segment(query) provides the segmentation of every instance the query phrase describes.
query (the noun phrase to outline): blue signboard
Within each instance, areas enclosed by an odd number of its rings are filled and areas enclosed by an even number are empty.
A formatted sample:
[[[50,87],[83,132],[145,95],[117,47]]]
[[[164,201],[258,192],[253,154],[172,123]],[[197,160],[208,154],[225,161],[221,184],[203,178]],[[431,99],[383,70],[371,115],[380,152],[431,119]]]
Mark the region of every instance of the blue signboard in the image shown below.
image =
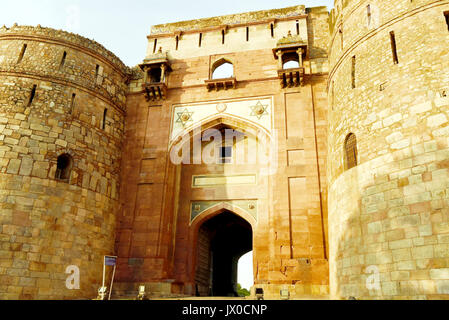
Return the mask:
[[[105,256],[105,265],[108,266],[116,266],[117,262],[117,257],[109,256]]]

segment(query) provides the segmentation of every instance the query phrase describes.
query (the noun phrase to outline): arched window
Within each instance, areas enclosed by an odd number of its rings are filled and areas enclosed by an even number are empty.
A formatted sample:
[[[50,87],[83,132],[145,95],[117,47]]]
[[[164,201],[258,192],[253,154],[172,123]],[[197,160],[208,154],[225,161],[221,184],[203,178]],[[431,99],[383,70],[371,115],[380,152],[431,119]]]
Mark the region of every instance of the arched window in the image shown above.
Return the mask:
[[[148,77],[150,81],[150,83],[161,83],[162,73],[162,71],[160,67],[158,68],[153,68],[148,71]]]
[[[57,162],[57,167],[56,174],[55,178],[60,181],[69,182],[71,174],[72,167],[73,165],[73,161],[72,157],[68,154],[63,154],[58,157]]]
[[[225,59],[222,59],[214,63],[212,70],[212,78],[213,80],[218,79],[224,79],[233,78],[234,76],[234,67],[232,63]]]
[[[283,68],[284,70],[289,69],[296,69],[301,67],[299,61],[299,57],[298,53],[293,52],[289,52],[282,55]]]
[[[346,170],[349,170],[357,166],[357,159],[358,155],[357,146],[357,139],[355,135],[356,134],[350,133],[347,137],[345,141],[345,144]]]
[[[283,67],[284,71],[286,69],[295,69],[300,68],[299,62],[297,61],[289,61],[285,63],[284,63]]]

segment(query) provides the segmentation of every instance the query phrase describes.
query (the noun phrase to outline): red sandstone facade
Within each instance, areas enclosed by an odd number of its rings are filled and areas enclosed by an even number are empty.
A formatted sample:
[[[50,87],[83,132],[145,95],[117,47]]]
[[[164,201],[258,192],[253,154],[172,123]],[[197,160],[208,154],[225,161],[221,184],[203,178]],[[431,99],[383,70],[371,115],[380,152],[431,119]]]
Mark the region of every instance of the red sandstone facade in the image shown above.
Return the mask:
[[[328,294],[326,161],[327,145],[327,101],[326,90],[327,72],[328,14],[324,8],[307,9],[299,7],[224,17],[174,24],[153,27],[149,40],[148,54],[141,68],[144,74],[136,75],[130,85],[131,91],[128,96],[121,192],[122,213],[117,233],[116,250],[119,257],[117,294],[135,293],[138,285],[145,284],[154,294],[229,295],[235,283],[235,267],[239,257],[248,251],[254,250],[255,287],[264,289],[266,295],[279,299],[280,290],[287,289],[291,296]],[[275,161],[264,164],[259,157],[255,163],[211,164],[173,164],[170,155],[178,138],[211,129],[232,129],[245,134],[244,142],[231,143],[235,155],[236,145],[241,144],[248,155],[260,150],[273,153]],[[211,79],[214,68],[222,61],[231,62],[234,68],[234,76],[226,79]],[[284,70],[284,62],[296,61],[300,68]],[[194,150],[187,158],[196,157]]]

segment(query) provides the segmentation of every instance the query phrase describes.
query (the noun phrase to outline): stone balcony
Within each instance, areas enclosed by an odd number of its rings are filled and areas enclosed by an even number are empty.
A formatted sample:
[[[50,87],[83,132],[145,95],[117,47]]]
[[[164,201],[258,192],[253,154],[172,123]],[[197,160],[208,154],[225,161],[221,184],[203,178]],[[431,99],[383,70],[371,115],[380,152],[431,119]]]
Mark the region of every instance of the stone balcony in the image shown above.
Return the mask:
[[[282,88],[295,87],[304,85],[304,76],[305,74],[304,61],[307,57],[307,53],[308,47],[306,41],[299,35],[292,35],[290,31],[288,35],[277,42],[277,46],[273,51],[274,56],[278,61],[278,76],[281,81]],[[297,65],[292,67],[287,67],[287,63],[292,62]]]
[[[139,65],[144,73],[144,80],[143,87],[146,93],[146,97],[147,101],[165,100],[167,96],[167,76],[171,69],[167,54],[167,52],[162,52],[162,48],[158,52],[146,58],[143,63]]]
[[[305,69],[303,68],[294,68],[292,69],[286,69],[278,70],[278,76],[281,81],[281,84],[282,88],[293,87],[302,86],[304,83],[304,79]]]
[[[145,91],[146,93],[146,97],[147,101],[165,100],[167,95],[167,87],[166,83],[147,83],[149,84],[144,84]]]

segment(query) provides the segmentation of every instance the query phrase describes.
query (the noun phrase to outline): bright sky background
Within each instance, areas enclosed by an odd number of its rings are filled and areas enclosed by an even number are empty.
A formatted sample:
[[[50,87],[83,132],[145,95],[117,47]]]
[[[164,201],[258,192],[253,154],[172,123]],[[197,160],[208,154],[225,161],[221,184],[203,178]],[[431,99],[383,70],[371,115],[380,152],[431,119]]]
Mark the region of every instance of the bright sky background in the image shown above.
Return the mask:
[[[141,63],[145,56],[147,41],[146,37],[149,33],[152,25],[245,12],[286,7],[303,4],[308,7],[325,6],[332,9],[334,0],[231,0],[221,1],[199,0],[91,0],[23,0],[7,1],[3,0],[0,12],[0,26],[5,25],[10,28],[16,22],[20,25],[37,25],[70,31],[95,40],[117,55],[126,64],[131,67]]]
[[[250,252],[242,257],[239,261],[238,268],[238,281],[242,286],[242,288],[245,288],[250,291],[252,286],[254,285],[253,261],[253,252]]]

